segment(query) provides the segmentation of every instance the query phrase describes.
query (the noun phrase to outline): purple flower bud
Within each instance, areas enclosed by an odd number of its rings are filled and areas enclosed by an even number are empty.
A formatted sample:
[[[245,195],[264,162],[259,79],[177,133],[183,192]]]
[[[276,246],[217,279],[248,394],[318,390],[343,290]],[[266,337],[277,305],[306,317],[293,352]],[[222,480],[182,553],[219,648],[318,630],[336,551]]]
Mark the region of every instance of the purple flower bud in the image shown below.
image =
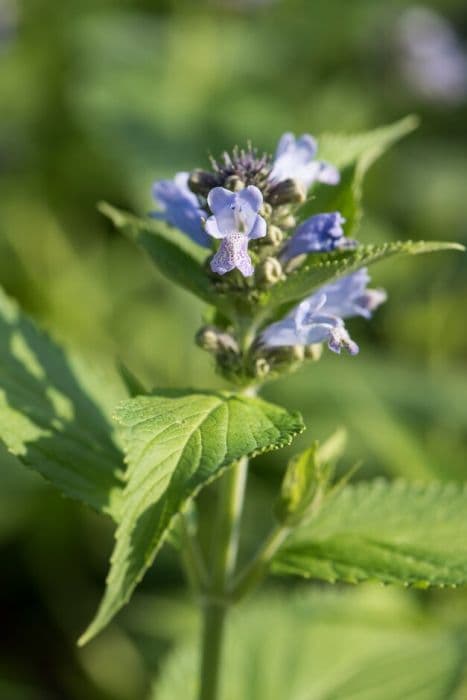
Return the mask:
[[[205,211],[200,208],[196,195],[189,189],[188,184],[189,173],[185,172],[176,173],[174,180],[163,180],[155,182],[153,186],[153,195],[157,202],[163,207],[162,211],[151,212],[152,217],[166,221],[170,225],[185,233],[194,241],[204,247],[209,247],[210,243],[209,238],[203,228],[202,219],[207,216]]]
[[[213,215],[206,220],[205,229],[208,235],[218,239],[222,239],[219,249],[211,261],[211,269],[218,274],[222,275],[236,268],[246,277],[252,275],[254,270],[248,251],[248,241],[265,236],[267,227],[265,220],[258,213],[263,201],[262,192],[255,186],[249,186],[237,193],[233,192],[221,187],[217,187],[211,190],[208,196],[208,203]]]
[[[335,167],[322,161],[315,160],[317,145],[315,139],[309,135],[305,134],[296,139],[292,133],[286,132],[281,138],[278,144],[272,170],[269,177],[271,182],[278,182],[289,179],[297,180],[306,190],[310,187],[314,181],[317,181],[333,185],[339,182],[339,173]]]
[[[305,220],[297,229],[292,238],[288,240],[281,254],[281,258],[285,261],[289,260],[300,255],[316,252],[329,252],[335,250],[349,249],[357,247],[357,242],[345,237],[342,225],[346,220],[338,212],[315,215]]]

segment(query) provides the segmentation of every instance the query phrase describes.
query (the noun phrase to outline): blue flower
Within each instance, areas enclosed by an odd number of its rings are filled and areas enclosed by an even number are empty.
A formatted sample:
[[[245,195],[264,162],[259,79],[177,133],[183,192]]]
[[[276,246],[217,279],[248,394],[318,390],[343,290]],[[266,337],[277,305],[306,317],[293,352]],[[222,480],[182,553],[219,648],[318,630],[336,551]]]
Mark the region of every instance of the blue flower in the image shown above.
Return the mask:
[[[339,353],[343,346],[352,354],[358,353],[358,347],[350,338],[342,320],[338,317],[327,312],[325,294],[318,294],[303,301],[284,319],[267,327],[261,335],[261,340],[267,347],[274,347],[317,344],[323,342],[327,342],[330,349]]]
[[[239,192],[235,193],[221,187],[215,187],[209,192],[207,200],[213,215],[206,220],[205,229],[208,235],[221,240],[219,249],[214,256],[211,262],[211,269],[218,274],[222,275],[236,268],[246,277],[251,276],[254,270],[248,251],[248,241],[265,236],[267,226],[265,221],[258,213],[263,201],[263,197],[259,189],[254,186],[249,186]]]
[[[338,353],[344,348],[352,355],[358,354],[359,347],[350,337],[344,323],[343,319],[359,315],[369,319],[372,312],[387,298],[384,290],[365,289],[370,279],[366,269],[362,269],[335,282],[324,286],[297,306],[286,318],[267,327],[261,335],[262,342],[268,347],[303,345],[326,342],[332,351]]]
[[[163,180],[155,182],[153,186],[153,196],[162,207],[162,211],[151,212],[152,217],[166,221],[170,225],[185,233],[195,242],[205,247],[209,247],[210,243],[202,224],[202,219],[207,216],[205,211],[200,208],[197,197],[188,187],[189,172],[181,172],[176,174],[173,180]]]
[[[387,300],[387,295],[385,291],[381,289],[368,289],[366,288],[371,279],[366,268],[361,269],[334,282],[322,287],[311,299],[315,298],[320,294],[326,294],[326,312],[344,319],[357,316],[361,316],[367,319],[371,318],[372,312]]]
[[[338,212],[315,215],[305,220],[297,229],[292,238],[288,240],[281,254],[281,258],[286,261],[303,254],[307,254],[313,252],[329,252],[334,250],[338,250],[355,248],[358,245],[356,241],[346,238],[342,226],[345,220]]]
[[[322,161],[315,160],[317,149],[317,143],[312,136],[305,134],[296,139],[292,133],[286,132],[280,139],[277,148],[272,169],[269,178],[272,182],[278,182],[288,179],[292,179],[299,182],[305,190],[309,189],[313,182],[317,181],[333,185],[338,183],[340,178],[338,170],[333,166]]]

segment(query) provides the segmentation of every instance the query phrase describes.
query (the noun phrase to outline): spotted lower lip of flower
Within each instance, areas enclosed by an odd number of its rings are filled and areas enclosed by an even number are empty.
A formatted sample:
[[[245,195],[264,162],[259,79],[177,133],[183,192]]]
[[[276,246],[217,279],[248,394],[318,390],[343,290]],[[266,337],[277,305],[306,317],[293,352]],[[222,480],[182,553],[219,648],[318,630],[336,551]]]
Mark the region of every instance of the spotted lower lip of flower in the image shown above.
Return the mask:
[[[335,250],[353,249],[358,245],[356,241],[346,238],[342,225],[346,221],[338,212],[318,214],[307,219],[298,227],[292,238],[288,240],[281,253],[281,260],[286,261],[298,256],[314,252],[329,252]]]
[[[338,170],[330,164],[315,159],[317,151],[317,144],[314,138],[308,134],[304,134],[296,139],[293,133],[287,132],[280,139],[277,148],[272,169],[269,178],[271,182],[280,182],[287,179],[297,180],[305,189],[309,189],[313,182],[317,181],[327,184],[334,185],[338,183],[340,179]]]
[[[209,192],[207,200],[213,215],[208,218],[205,224],[206,233],[217,239],[222,239],[219,249],[211,260],[211,269],[216,273],[222,275],[234,269],[238,269],[245,277],[252,276],[254,269],[248,251],[248,245],[249,241],[266,235],[267,226],[265,220],[258,213],[263,201],[262,192],[255,186],[249,186],[239,192],[235,193],[221,187],[216,187]]]
[[[338,354],[340,354],[342,348],[346,349],[350,355],[356,355],[359,351],[359,346],[351,339],[349,334],[344,325],[331,329],[328,340],[328,345],[329,349]]]
[[[194,241],[204,247],[210,247],[210,240],[203,228],[202,221],[207,215],[205,211],[200,208],[196,195],[189,189],[188,184],[189,173],[181,172],[176,174],[173,180],[163,180],[155,182],[153,186],[153,195],[157,202],[163,207],[162,211],[151,212],[151,216],[164,221],[186,234]]]

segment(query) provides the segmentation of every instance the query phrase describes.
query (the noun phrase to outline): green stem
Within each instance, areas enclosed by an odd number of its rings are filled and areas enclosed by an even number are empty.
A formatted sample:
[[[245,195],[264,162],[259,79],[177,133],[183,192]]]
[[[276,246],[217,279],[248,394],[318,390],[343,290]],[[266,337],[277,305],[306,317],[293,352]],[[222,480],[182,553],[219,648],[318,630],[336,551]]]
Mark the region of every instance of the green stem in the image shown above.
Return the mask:
[[[215,700],[218,698],[223,640],[227,608],[221,603],[218,605],[213,602],[204,606],[202,649],[202,655],[200,675],[200,687],[199,700]]]
[[[207,574],[203,558],[196,535],[191,530],[190,525],[187,521],[186,515],[182,512],[181,519],[181,529],[182,541],[181,554],[182,560],[190,587],[194,595],[198,598],[201,596],[207,580]]]
[[[268,569],[270,562],[278,550],[290,534],[291,528],[285,525],[277,525],[268,536],[250,563],[237,577],[234,581],[231,592],[231,598],[235,602],[241,599],[259,584],[264,577]]]
[[[217,700],[218,694],[225,621],[228,605],[229,590],[236,564],[239,541],[241,519],[248,468],[248,458],[242,458],[237,464],[228,470],[221,481],[218,508],[217,521],[215,526],[212,559],[211,582],[205,597],[203,615],[203,642],[200,678],[201,682],[199,700]]]

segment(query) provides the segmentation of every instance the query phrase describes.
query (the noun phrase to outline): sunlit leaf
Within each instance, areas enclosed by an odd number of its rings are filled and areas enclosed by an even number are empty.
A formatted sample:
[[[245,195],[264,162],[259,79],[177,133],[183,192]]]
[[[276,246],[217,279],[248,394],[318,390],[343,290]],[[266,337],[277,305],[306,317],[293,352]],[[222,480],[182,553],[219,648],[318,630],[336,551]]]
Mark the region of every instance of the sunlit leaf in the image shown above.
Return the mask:
[[[467,489],[461,485],[447,484],[411,485],[405,482],[388,483],[383,481],[376,481],[346,487],[324,505],[317,517],[305,526],[299,527],[285,543],[273,562],[272,569],[275,573],[286,573],[330,581],[358,582],[370,579],[390,583],[399,583],[423,587],[432,586],[453,586],[467,583]]]
[[[343,253],[333,253],[319,257],[310,255],[302,266],[291,274],[283,281],[276,284],[263,298],[263,304],[273,307],[302,298],[312,293],[323,284],[329,283],[337,279],[361,268],[390,257],[422,254],[446,250],[464,250],[463,246],[457,243],[428,241],[400,241],[375,245],[361,245],[356,250]]]
[[[118,383],[109,382],[109,376],[102,376],[67,353],[34,325],[4,294],[0,292],[0,438],[11,452],[24,464],[40,473],[66,495],[116,517],[120,492],[123,456],[112,440],[112,427],[107,416],[110,406],[126,394]]]
[[[137,397],[124,402],[117,410],[116,417],[122,427],[128,466],[126,476],[127,484],[123,494],[122,519],[116,534],[116,540],[106,592],[96,617],[81,639],[83,644],[100,631],[128,600],[134,588],[154,559],[166,536],[173,520],[186,502],[208,483],[221,474],[222,470],[243,456],[251,456],[286,445],[304,428],[299,414],[289,414],[283,409],[258,399],[219,393],[184,394],[180,391],[167,395]]]

